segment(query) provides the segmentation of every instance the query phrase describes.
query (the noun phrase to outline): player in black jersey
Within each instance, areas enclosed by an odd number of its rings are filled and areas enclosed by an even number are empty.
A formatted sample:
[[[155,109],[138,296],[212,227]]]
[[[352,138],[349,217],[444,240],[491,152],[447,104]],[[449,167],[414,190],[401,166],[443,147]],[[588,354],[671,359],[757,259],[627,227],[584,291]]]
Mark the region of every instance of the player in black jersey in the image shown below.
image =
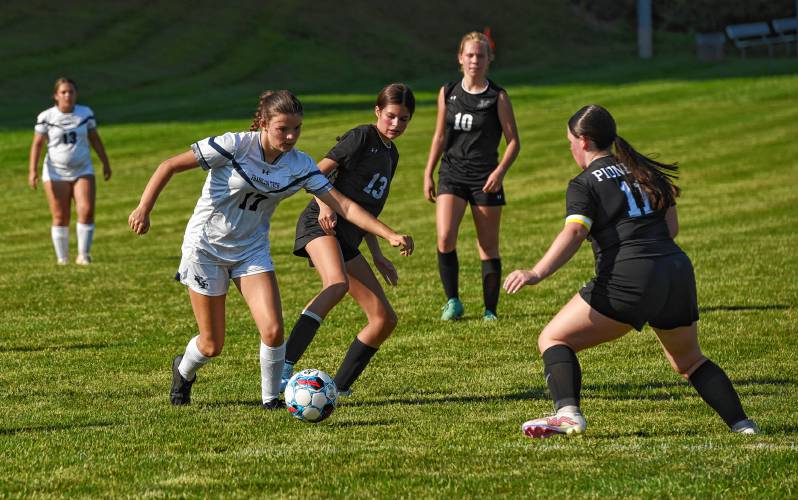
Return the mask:
[[[573,157],[583,172],[571,181],[566,194],[567,214],[565,226],[541,260],[530,270],[516,270],[507,277],[503,286],[508,293],[517,293],[524,285],[535,285],[552,274],[572,257],[586,238],[591,238],[596,261],[596,277],[576,294],[547,325],[539,336],[538,345],[543,358],[546,381],[555,404],[556,415],[525,422],[521,427],[525,435],[536,438],[583,432],[587,425],[580,409],[581,370],[575,352],[619,338],[633,328],[640,330],[647,321],[654,330],[673,369],[690,381],[700,395],[723,419],[733,431],[746,434],[758,433],[757,425],[746,417],[735,389],[724,371],[703,355],[697,339],[698,311],[694,273],[690,260],[674,241],[678,228],[675,200],[680,191],[674,183],[678,166],[658,162],[639,153],[617,134],[615,121],[606,109],[592,104],[581,109],[569,120],[567,133]]]
[[[294,255],[309,258],[322,280],[322,289],[307,305],[300,315],[287,342],[286,361],[282,379],[282,389],[288,383],[295,365],[312,341],[323,320],[332,308],[340,302],[347,292],[355,299],[366,314],[368,323],[356,336],[334,378],[340,394],[349,395],[351,386],[363,371],[380,346],[391,334],[397,323],[397,318],[378,280],[359,249],[362,239],[366,240],[375,266],[388,284],[395,286],[398,280],[396,268],[382,253],[375,236],[364,231],[345,219],[338,219],[330,207],[314,198],[298,218]],[[382,89],[377,98],[375,109],[376,124],[359,126],[349,130],[318,164],[320,170],[332,178],[334,186],[376,217],[384,207],[398,162],[399,154],[393,141],[405,131],[415,109],[414,95],[409,87],[400,83],[393,83]]]
[[[442,87],[439,93],[436,126],[425,170],[424,193],[427,200],[436,204],[437,247],[439,271],[447,301],[440,319],[451,320],[462,318],[464,310],[458,291],[459,263],[456,250],[457,236],[466,206],[470,204],[477,232],[479,255],[482,263],[483,296],[485,308],[483,319],[495,321],[501,281],[501,264],[499,252],[499,230],[502,205],[506,203],[502,184],[506,173],[518,154],[520,147],[513,110],[507,93],[493,82],[487,79],[488,68],[493,56],[488,38],[483,33],[473,32],[462,37],[458,55],[463,78]],[[498,157],[498,147],[502,134],[508,144],[500,161]],[[437,193],[433,174],[439,159],[441,162]]]

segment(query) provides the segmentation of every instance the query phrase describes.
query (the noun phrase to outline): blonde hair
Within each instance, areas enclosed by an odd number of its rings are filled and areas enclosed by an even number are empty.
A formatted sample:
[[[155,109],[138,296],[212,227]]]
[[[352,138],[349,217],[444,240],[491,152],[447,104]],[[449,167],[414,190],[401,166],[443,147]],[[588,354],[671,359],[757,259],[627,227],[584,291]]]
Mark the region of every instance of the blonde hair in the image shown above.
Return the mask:
[[[476,42],[481,43],[485,45],[487,51],[488,61],[494,61],[494,54],[489,38],[483,33],[475,31],[472,31],[463,36],[460,42],[458,53],[458,57],[462,53],[467,42]]]

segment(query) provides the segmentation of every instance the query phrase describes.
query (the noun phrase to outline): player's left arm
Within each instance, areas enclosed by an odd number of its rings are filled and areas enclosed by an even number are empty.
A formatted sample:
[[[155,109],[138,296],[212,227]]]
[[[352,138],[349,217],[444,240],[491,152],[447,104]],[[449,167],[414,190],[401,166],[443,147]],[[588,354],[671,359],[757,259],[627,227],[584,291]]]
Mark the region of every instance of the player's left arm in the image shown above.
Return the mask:
[[[378,240],[374,234],[366,234],[364,238],[371,253],[373,262],[375,266],[387,283],[392,286],[396,286],[398,282],[398,274],[394,265],[381,251]]]
[[[360,206],[334,188],[330,190],[316,195],[316,197],[320,199],[349,221],[369,233],[371,233],[386,239],[393,247],[400,247],[401,254],[405,256],[412,254],[414,246],[412,238],[408,235],[402,235],[397,233]]]
[[[588,235],[589,231],[583,224],[576,222],[568,222],[547,251],[537,264],[531,270],[516,270],[509,274],[504,283],[503,287],[508,293],[513,294],[517,292],[526,285],[535,285],[555,272],[572,258]]]
[[[512,164],[520,152],[520,140],[518,134],[517,127],[511,102],[506,92],[503,91],[499,93],[497,104],[498,115],[500,123],[507,145],[501,160],[498,165],[490,175],[482,189],[483,192],[497,192],[501,189],[504,177]]]
[[[103,165],[103,176],[106,181],[110,179],[112,173],[109,161],[105,151],[104,146],[96,128],[88,130],[88,138]]]

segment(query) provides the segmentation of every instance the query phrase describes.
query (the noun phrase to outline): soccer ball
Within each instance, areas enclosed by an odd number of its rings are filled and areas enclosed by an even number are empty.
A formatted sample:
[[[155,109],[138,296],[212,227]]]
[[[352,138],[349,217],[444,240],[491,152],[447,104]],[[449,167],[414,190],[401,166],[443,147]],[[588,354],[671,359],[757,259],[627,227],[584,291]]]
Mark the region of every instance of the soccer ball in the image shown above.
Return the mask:
[[[323,420],[330,416],[336,407],[338,392],[335,384],[330,375],[323,371],[315,369],[305,369],[293,375],[286,386],[284,394],[286,405],[291,415],[300,420],[315,423]]]

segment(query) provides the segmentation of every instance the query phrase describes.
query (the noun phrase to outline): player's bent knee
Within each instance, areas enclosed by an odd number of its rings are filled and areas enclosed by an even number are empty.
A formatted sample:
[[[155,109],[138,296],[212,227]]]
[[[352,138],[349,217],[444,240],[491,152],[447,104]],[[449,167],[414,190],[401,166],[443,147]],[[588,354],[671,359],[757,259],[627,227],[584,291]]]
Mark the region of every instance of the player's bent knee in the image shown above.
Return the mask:
[[[216,357],[220,355],[223,349],[223,342],[205,341],[198,341],[197,346],[201,354],[206,357]]]
[[[262,342],[269,346],[275,347],[280,345],[284,339],[284,330],[282,324],[275,324],[273,325],[269,325],[261,329],[260,334]]]

